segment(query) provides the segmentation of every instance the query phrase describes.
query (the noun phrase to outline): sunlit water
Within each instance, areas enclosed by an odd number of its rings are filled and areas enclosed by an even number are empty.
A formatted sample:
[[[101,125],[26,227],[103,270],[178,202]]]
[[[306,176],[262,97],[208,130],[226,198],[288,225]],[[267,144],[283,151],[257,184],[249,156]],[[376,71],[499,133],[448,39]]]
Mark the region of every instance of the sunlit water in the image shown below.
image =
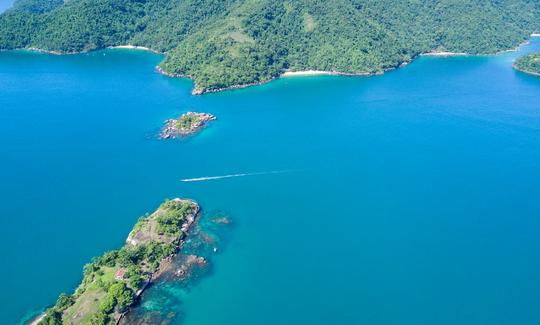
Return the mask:
[[[540,324],[540,79],[511,70],[512,61],[519,55],[540,49],[540,39],[518,51],[490,57],[420,58],[407,67],[379,76],[367,78],[326,77],[282,79],[259,87],[195,97],[190,95],[191,81],[164,77],[152,70],[162,57],[139,51],[111,50],[71,56],[55,56],[23,52],[0,52],[0,277],[3,281],[0,302],[1,323],[15,323],[53,303],[60,292],[71,292],[80,280],[84,263],[107,250],[120,247],[139,216],[156,208],[164,198],[187,197],[197,200],[209,214],[216,210],[229,216],[235,224],[222,235],[222,249],[209,253],[212,267],[191,285],[172,282],[152,287],[142,307],[177,324],[195,325],[238,324]],[[163,121],[189,110],[209,112],[219,117],[208,129],[188,140],[160,141],[155,138]],[[185,182],[180,180],[239,174],[247,176]]]

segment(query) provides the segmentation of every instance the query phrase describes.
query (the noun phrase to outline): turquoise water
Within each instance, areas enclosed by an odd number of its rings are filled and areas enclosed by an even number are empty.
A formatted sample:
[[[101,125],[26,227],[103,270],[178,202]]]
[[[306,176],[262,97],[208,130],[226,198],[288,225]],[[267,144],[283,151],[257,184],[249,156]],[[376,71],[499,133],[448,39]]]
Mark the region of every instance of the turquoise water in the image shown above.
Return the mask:
[[[150,306],[159,296],[177,297],[158,302],[163,312],[177,313],[176,323],[191,324],[540,324],[540,190],[540,79],[515,72],[510,66],[517,55],[540,49],[539,39],[517,52],[491,57],[421,58],[405,68],[379,76],[367,78],[327,77],[282,79],[259,87],[196,97],[190,95],[190,80],[170,79],[152,71],[162,57],[139,51],[113,50],[64,57],[22,52],[0,52],[0,277],[3,281],[0,314],[3,323],[14,323],[54,302],[59,292],[71,292],[80,280],[82,267],[93,256],[121,245],[138,216],[154,209],[164,197],[193,197],[207,210],[225,212],[235,221],[222,250],[212,257],[212,271],[188,290],[175,286],[157,287],[148,292]],[[154,138],[162,122],[191,109],[217,114],[218,120],[204,132],[186,141],[159,141]],[[178,181],[183,178],[283,170],[289,172],[186,183]]]

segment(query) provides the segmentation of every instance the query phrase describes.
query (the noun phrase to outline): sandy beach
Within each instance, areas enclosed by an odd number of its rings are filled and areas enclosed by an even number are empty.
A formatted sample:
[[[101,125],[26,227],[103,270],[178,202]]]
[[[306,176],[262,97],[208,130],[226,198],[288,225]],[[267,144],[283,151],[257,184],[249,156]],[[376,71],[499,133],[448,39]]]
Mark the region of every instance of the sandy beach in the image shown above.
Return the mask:
[[[457,52],[439,51],[432,51],[434,52],[430,52],[421,54],[423,56],[440,56],[444,57],[453,56],[464,56],[468,55],[467,53]]]
[[[326,75],[330,75],[335,74],[335,73],[328,71],[310,70],[307,70],[303,71],[287,71],[280,75],[283,77],[303,76],[307,76]]]
[[[330,71],[310,70],[306,70],[302,71],[286,71],[281,74],[280,77],[284,77],[307,76],[318,76],[323,75],[346,76],[368,76],[377,74],[379,73],[375,73],[359,72],[360,73],[351,72],[353,73],[334,71]]]
[[[154,50],[147,47],[142,46],[128,45],[121,45],[117,46],[111,46],[107,48],[114,49],[123,49],[140,50],[147,51],[159,54],[162,54],[159,52]]]

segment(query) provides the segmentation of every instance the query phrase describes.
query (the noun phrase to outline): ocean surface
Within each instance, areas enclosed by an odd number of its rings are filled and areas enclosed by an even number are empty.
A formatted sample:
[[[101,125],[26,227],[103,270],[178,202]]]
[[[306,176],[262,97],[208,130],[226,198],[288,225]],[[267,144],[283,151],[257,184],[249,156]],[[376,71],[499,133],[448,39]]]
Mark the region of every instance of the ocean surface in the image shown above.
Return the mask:
[[[517,56],[540,49],[540,38],[517,51],[494,56],[441,58],[422,57],[406,67],[376,77],[289,77],[256,87],[201,96],[191,96],[192,81],[165,77],[153,70],[162,57],[150,53],[118,49],[79,55],[57,56],[25,52],[0,52],[0,277],[2,284],[0,315],[2,325],[18,323],[54,303],[59,293],[72,291],[81,279],[83,265],[104,251],[120,247],[139,216],[154,210],[164,198],[183,197],[196,199],[205,209],[205,217],[216,213],[229,216],[234,224],[220,237],[219,248],[210,258],[212,268],[191,285],[162,284],[151,288],[138,312],[158,312],[174,324],[194,325],[239,324],[349,324],[399,325],[540,324],[540,79],[514,71],[511,66]],[[201,133],[186,140],[162,141],[155,139],[163,121],[191,110],[214,113],[219,119]],[[234,174],[251,175],[186,182],[180,180]]]

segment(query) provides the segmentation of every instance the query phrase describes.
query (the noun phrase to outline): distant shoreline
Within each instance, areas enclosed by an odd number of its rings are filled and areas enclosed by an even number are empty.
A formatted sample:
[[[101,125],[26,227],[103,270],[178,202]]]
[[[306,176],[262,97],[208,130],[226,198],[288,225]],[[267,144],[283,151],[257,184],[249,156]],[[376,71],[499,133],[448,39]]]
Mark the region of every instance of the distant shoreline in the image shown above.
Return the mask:
[[[19,50],[20,51],[25,51],[41,53],[49,54],[54,55],[71,55],[82,54],[105,49],[120,49],[137,50],[150,52],[156,54],[162,55],[167,53],[163,52],[160,52],[147,47],[142,46],[130,45],[119,45],[117,46],[110,46],[103,48],[96,49],[90,50],[86,50],[78,52],[64,52],[49,50],[33,47],[13,49],[15,51]]]
[[[476,56],[489,56],[518,50],[522,46],[527,44],[530,40],[525,41],[513,48],[489,54],[472,54],[464,52],[457,52],[434,50],[430,52],[420,53],[414,55],[407,61],[402,62],[396,66],[387,68],[380,72],[371,73],[367,72],[345,72],[335,71],[313,70],[300,70],[296,71],[286,70],[266,80],[257,81],[249,83],[234,85],[220,88],[204,89],[199,88],[197,81],[193,76],[165,71],[159,65],[154,68],[159,73],[168,77],[179,78],[188,78],[194,81],[194,87],[191,93],[193,95],[200,95],[219,92],[227,90],[241,89],[253,86],[260,85],[273,81],[280,78],[297,77],[324,76],[364,76],[364,77],[384,74],[386,72],[400,68],[409,64],[417,58],[422,56],[433,57],[453,57]],[[110,46],[105,49],[117,49],[140,50],[162,55],[167,53],[157,51],[147,47],[128,44],[123,45]],[[62,52],[45,50],[31,47],[32,48],[23,48],[18,50],[31,51],[56,55],[70,55],[90,52],[91,51],[71,52]],[[540,33],[531,33],[529,37],[540,37]]]
[[[18,50],[27,51],[41,53],[49,54],[54,55],[73,55],[78,54],[85,53],[84,51],[82,52],[64,52],[48,50],[38,48],[30,47],[29,48],[25,48],[15,49]]]

